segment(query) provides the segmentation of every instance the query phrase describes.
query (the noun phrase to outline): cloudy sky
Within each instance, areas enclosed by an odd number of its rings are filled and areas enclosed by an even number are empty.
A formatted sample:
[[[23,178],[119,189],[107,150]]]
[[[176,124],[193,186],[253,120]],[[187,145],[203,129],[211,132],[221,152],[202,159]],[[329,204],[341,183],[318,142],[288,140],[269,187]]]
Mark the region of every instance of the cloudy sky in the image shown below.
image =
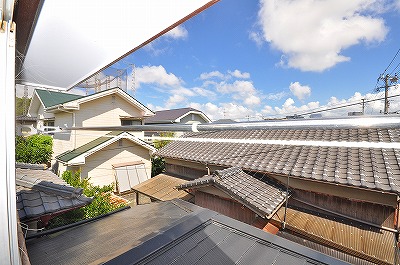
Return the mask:
[[[376,80],[383,73],[393,75],[400,72],[400,54],[394,58],[400,47],[400,0],[385,1],[359,0],[262,0],[258,1],[238,0],[221,0],[220,2],[119,62],[113,67],[130,70],[130,64],[135,64],[135,91],[129,90],[138,100],[153,110],[192,107],[204,111],[211,119],[230,118],[240,120],[283,117],[287,115],[302,114],[353,103],[351,107],[321,113],[325,116],[347,115],[348,111],[362,111],[361,100],[365,99],[365,114],[378,114],[383,108],[383,92],[376,92],[385,82]],[[400,111],[400,97],[392,97],[390,103],[390,111]],[[390,90],[390,95],[400,95],[400,87],[393,86]],[[132,88],[131,77],[127,77],[128,89]]]

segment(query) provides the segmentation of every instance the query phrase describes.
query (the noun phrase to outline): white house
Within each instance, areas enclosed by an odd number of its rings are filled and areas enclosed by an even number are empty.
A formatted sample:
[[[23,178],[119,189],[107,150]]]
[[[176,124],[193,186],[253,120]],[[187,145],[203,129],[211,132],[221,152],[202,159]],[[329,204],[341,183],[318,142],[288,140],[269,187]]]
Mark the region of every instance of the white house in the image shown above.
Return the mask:
[[[82,130],[74,130],[53,134],[53,156],[52,165],[54,170],[61,174],[66,170],[81,171],[81,178],[89,178],[94,185],[104,185],[118,182],[121,186],[117,187],[119,191],[129,190],[131,186],[150,178],[151,172],[151,154],[156,150],[138,138],[143,136],[143,132],[117,132]],[[118,126],[132,124],[142,124],[144,118],[154,116],[153,112],[122,90],[117,87],[86,96],[77,95],[56,91],[35,89],[27,115],[37,118],[37,125],[70,127]],[[128,171],[125,175],[117,174],[122,162]]]

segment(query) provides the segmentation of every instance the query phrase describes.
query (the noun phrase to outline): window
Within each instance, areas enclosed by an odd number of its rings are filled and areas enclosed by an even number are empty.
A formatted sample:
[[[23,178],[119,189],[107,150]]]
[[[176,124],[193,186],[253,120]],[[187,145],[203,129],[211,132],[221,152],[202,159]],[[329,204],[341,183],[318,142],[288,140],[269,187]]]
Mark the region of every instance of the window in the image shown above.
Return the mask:
[[[55,121],[53,120],[45,120],[43,124],[45,126],[50,126],[54,127],[55,125]],[[53,131],[56,129],[49,128],[45,128],[44,131],[48,132]]]
[[[142,121],[138,119],[121,119],[121,124],[122,126],[137,125],[142,125]]]

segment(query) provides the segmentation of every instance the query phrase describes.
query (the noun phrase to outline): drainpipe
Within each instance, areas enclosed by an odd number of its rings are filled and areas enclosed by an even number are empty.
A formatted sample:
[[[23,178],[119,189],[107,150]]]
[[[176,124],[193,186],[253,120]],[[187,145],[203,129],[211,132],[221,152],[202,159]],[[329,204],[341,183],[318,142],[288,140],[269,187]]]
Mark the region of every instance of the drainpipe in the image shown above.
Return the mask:
[[[289,174],[287,177],[286,192],[285,209],[284,214],[284,218],[282,226],[282,230],[284,230],[286,226],[286,221],[287,211],[288,201],[289,185]]]

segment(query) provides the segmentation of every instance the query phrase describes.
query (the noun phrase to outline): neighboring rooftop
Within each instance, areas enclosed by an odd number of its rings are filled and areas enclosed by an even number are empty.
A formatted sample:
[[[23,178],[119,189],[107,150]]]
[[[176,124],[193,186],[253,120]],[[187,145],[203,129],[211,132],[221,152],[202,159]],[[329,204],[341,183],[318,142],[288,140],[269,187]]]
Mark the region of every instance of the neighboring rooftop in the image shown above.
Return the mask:
[[[36,92],[44,106],[47,108],[60,104],[64,103],[84,97],[85,96],[68,93],[49,90],[35,89]]]
[[[257,179],[254,177],[245,173],[238,167],[232,167],[227,169],[215,171],[213,175],[207,175],[198,179],[184,183],[178,186],[179,189],[195,188],[200,188],[206,186],[213,186],[223,191],[235,200],[236,200],[245,205],[245,206],[261,216],[269,219],[280,207],[286,198],[286,192],[270,184]]]
[[[290,129],[236,130],[214,131],[184,134],[183,138],[240,139],[256,140],[252,143],[240,143],[216,141],[212,142],[202,141],[195,144],[189,140],[173,141],[158,151],[157,155],[163,157],[225,167],[237,166],[245,170],[281,175],[287,175],[304,179],[310,179],[328,183],[332,183],[396,193],[400,194],[400,149],[391,148],[390,143],[400,143],[400,129],[393,129],[360,127],[359,129],[333,129],[324,128],[318,129]],[[369,147],[346,147],[347,142],[372,143],[386,143],[386,148]],[[257,143],[258,140],[269,140],[269,144]],[[299,140],[304,142],[298,144]]]
[[[16,184],[17,208],[19,216],[22,221],[25,220],[35,219],[43,216],[77,208],[82,207],[90,203],[92,199],[87,197],[82,194],[83,190],[80,188],[75,188],[69,185],[49,170],[43,165],[17,164],[16,167]]]
[[[56,156],[56,161],[57,160],[63,163],[83,163],[86,156],[91,154],[120,139],[128,139],[145,148],[152,151],[155,151],[155,148],[151,146],[142,140],[131,134],[127,132],[115,131],[111,131],[113,132],[108,133],[104,136],[98,138],[77,148],[73,150],[67,151],[63,153]]]
[[[149,197],[154,200],[159,201],[165,201],[175,199],[177,198],[188,201],[194,197],[185,191],[180,191],[175,187],[179,185],[187,182],[188,181],[166,174],[160,174],[135,186],[131,190]]]
[[[122,265],[131,264],[217,264],[252,264],[345,264],[345,263],[323,254],[281,238],[214,212],[180,200],[173,200],[136,206],[95,221],[77,226],[58,233],[27,241],[27,248],[32,264],[97,264],[101,263]]]
[[[288,207],[286,213],[286,230],[311,239],[319,245],[323,246],[327,246],[333,249],[337,249],[346,253],[350,253],[354,256],[377,264],[395,264],[395,250],[394,235],[392,231],[378,228],[341,217],[309,211],[300,210],[295,207]],[[285,209],[281,208],[273,218],[273,222],[279,225],[283,222],[285,214]]]
[[[157,111],[155,112],[155,116],[150,117],[145,120],[146,125],[147,124],[153,124],[178,123],[185,117],[190,114],[195,114],[199,115],[203,118],[205,122],[211,122],[211,120],[202,112],[193,108],[179,108],[181,109],[176,109]]]

